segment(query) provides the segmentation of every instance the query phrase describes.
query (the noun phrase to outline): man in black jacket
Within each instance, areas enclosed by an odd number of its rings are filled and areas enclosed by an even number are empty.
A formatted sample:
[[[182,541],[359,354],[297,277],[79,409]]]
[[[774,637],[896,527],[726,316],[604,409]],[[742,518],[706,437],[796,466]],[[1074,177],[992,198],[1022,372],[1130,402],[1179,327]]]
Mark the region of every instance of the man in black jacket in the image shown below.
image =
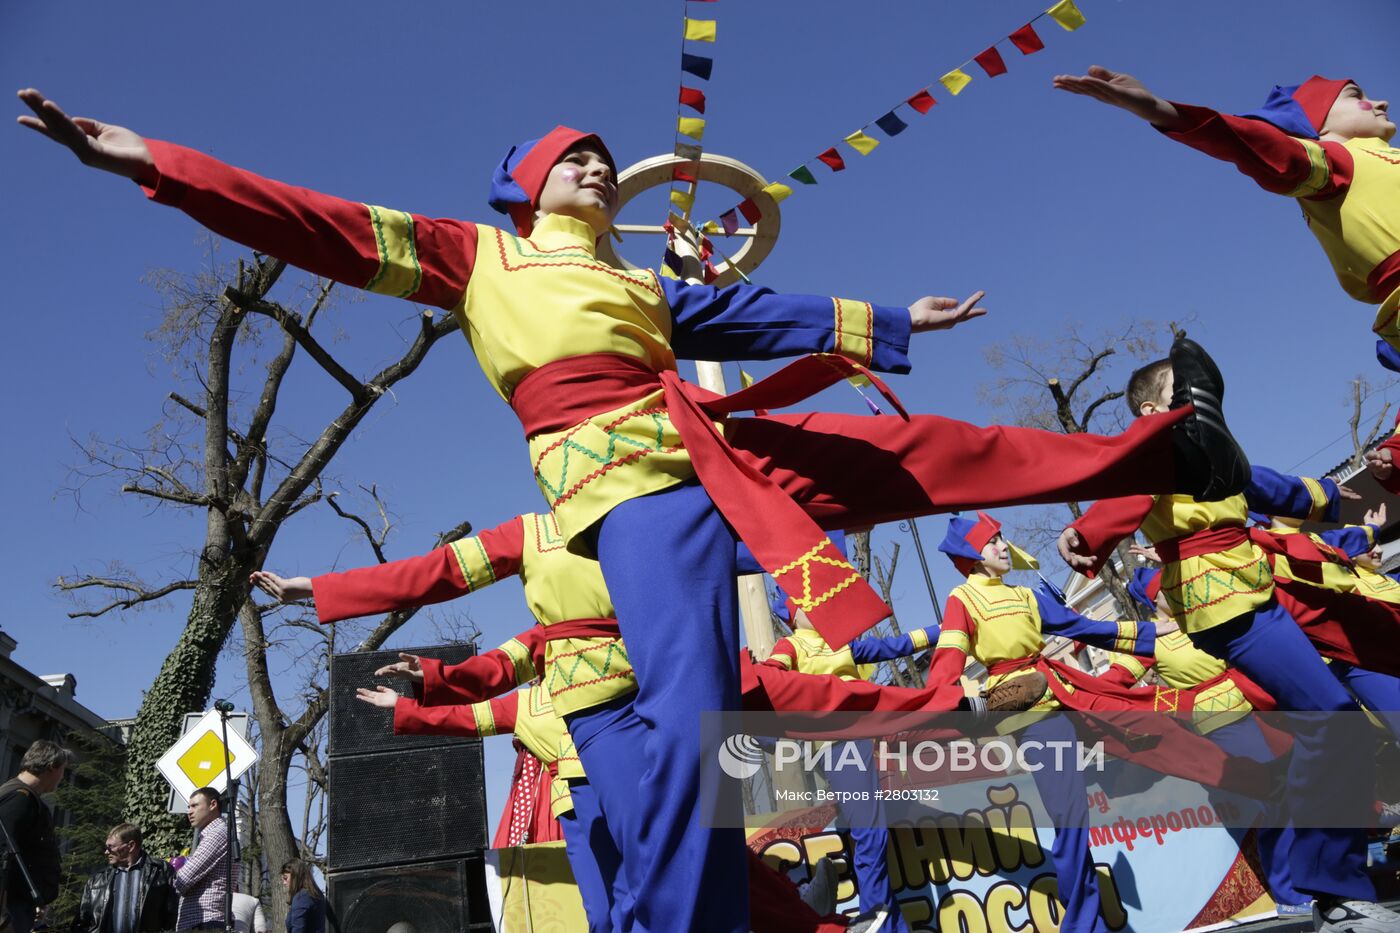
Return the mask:
[[[175,929],[178,910],[178,897],[172,885],[172,871],[167,863],[148,857],[142,847],[141,829],[132,823],[122,823],[112,829],[107,838],[105,851],[110,866],[88,877],[71,933],[152,933]]]
[[[51,811],[39,798],[57,789],[73,756],[68,750],[52,742],[40,740],[32,744],[23,757],[18,776],[0,785],[0,821],[16,850],[7,860],[5,885],[9,917],[14,933],[30,933],[38,910],[58,895],[60,876],[60,856]],[[7,848],[0,836],[0,850]],[[19,862],[28,873],[28,882]]]

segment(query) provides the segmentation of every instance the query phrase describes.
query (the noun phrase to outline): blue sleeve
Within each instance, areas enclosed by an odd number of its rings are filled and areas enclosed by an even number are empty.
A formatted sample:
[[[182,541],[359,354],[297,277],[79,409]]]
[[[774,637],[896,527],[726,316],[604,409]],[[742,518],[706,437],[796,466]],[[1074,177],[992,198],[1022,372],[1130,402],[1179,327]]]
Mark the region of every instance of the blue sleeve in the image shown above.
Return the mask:
[[[1137,622],[1132,620],[1108,621],[1089,619],[1038,590],[1033,590],[1041,620],[1042,632],[1077,640],[1093,646],[1109,650],[1149,656],[1155,652],[1156,626],[1150,622]]]
[[[931,647],[937,642],[940,632],[938,624],[930,626],[897,636],[861,638],[848,643],[856,663],[865,664],[908,656]]]
[[[1365,553],[1373,547],[1378,529],[1376,525],[1351,526],[1320,532],[1317,536],[1330,545],[1342,551],[1353,558]]]
[[[780,294],[764,287],[741,283],[722,288],[689,284],[662,276],[660,281],[673,317],[672,347],[679,358],[723,361],[774,359],[824,352],[838,352],[879,372],[906,373],[911,369],[907,353],[912,323],[907,309],[825,297]]]
[[[1252,466],[1251,480],[1244,493],[1250,510],[1272,516],[1277,515],[1313,521],[1338,522],[1341,501],[1336,482],[1329,479],[1317,480],[1284,474],[1266,467]]]

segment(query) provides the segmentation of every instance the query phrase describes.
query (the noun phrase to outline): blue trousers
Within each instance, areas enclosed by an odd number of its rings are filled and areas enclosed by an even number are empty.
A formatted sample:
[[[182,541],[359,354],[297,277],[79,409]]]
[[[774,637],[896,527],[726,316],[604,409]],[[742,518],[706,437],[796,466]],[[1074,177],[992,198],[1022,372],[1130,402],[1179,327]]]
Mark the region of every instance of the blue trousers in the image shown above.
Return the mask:
[[[1400,739],[1400,678],[1355,667],[1345,662],[1333,660],[1327,665],[1335,677],[1350,690],[1371,713],[1385,723],[1393,735]]]
[[[856,795],[848,803],[838,802],[838,827],[848,830],[853,850],[853,866],[861,912],[866,912],[886,904],[891,912],[885,928],[893,933],[910,933],[890,886],[887,862],[889,834],[883,820],[883,809],[876,795],[880,785],[874,766],[871,744],[867,741],[836,743],[830,750],[832,766],[825,773],[832,791],[844,791]],[[849,748],[854,748],[864,767],[855,765]],[[848,762],[846,767],[836,766],[843,761]]]
[[[1267,803],[1255,831],[1261,866],[1265,874],[1265,883],[1274,900],[1279,904],[1298,905],[1306,903],[1310,898],[1294,889],[1290,867],[1290,854],[1294,839],[1294,829],[1287,827],[1278,807]],[[1228,753],[1262,762],[1273,761],[1276,757],[1254,718],[1245,718],[1208,732],[1207,737]],[[1231,834],[1239,842],[1245,833],[1241,830],[1232,828]]]
[[[1338,682],[1296,622],[1273,600],[1255,611],[1190,636],[1195,645],[1243,672],[1273,696],[1283,711],[1355,711],[1359,708]],[[1321,800],[1370,802],[1374,791],[1373,766],[1369,749],[1356,749],[1353,743],[1336,740],[1325,716],[1302,716],[1291,719],[1294,746],[1289,766],[1286,799],[1290,813],[1305,814]],[[1308,895],[1375,900],[1375,889],[1364,870],[1366,851],[1365,831],[1358,828],[1295,828],[1289,863],[1294,888]]]
[[[1051,854],[1056,873],[1059,900],[1064,904],[1064,914],[1059,929],[1061,933],[1109,933],[1103,916],[1090,842],[1087,791],[1083,776],[1074,766],[1075,756],[1069,748],[1062,752],[1065,767],[1057,770],[1055,748],[1046,746],[1051,742],[1076,742],[1078,735],[1069,717],[1051,715],[1034,723],[1018,734],[1023,747],[1022,755],[1027,764],[1040,767],[1032,772],[1040,796],[1056,827]]]
[[[611,930],[623,931],[631,927],[632,898],[621,875],[621,857],[590,783],[586,780],[574,780],[569,783],[574,810],[559,818],[571,869],[578,886],[591,933],[604,933]]]
[[[741,932],[748,930],[747,867],[742,830],[706,828],[701,817],[712,803],[701,798],[700,756],[716,750],[700,748],[700,711],[739,708],[739,636],[734,535],[701,486],[691,483],[627,501],[614,508],[595,528],[595,548],[638,682],[637,694],[566,717],[580,757],[622,857],[625,882],[633,897],[634,930]]]

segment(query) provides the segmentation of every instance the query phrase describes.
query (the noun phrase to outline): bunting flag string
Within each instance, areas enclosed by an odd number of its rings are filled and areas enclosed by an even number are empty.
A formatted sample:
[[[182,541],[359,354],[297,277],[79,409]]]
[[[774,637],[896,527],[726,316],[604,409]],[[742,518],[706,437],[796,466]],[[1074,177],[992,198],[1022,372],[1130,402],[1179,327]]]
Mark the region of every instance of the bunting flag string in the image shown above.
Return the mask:
[[[947,72],[854,132],[843,137],[843,142],[862,157],[869,156],[883,141],[869,132],[873,127],[890,140],[908,128],[909,122],[899,111],[906,106],[914,115],[927,115],[938,102],[931,92],[935,83],[956,98],[975,80],[967,69],[974,64],[990,79],[1008,72],[1007,63],[997,45],[1006,41],[1024,57],[1044,49],[1044,42],[1034,25],[1044,17],[1050,18],[1066,31],[1075,31],[1087,21],[1073,0],[1059,0],[1022,26]],[[846,170],[846,160],[836,146],[831,146],[787,173],[785,177],[805,186],[819,184],[813,167],[819,163],[834,173]],[[705,233],[732,236],[737,231],[739,214],[754,225],[761,217],[761,210],[751,198],[700,226]],[[794,187],[775,181],[763,189],[778,202],[793,194]],[[686,18],[686,36],[708,34],[712,43],[714,36],[712,28],[708,33],[692,25],[697,21]],[[683,61],[683,70],[697,74]],[[710,0],[690,0],[694,2],[714,2]],[[682,103],[687,99],[682,88]],[[709,72],[707,59],[705,78]]]
[[[684,0],[681,49],[681,78],[675,127],[674,154],[683,161],[673,167],[669,195],[672,217],[667,224],[668,237],[661,273],[679,278],[682,263],[674,248],[676,219],[687,226],[694,205],[707,119],[706,115],[707,100],[705,91],[691,79],[707,82],[712,78],[714,60],[712,49],[717,40],[717,21],[708,10],[704,15],[691,15],[690,3],[713,3],[717,0]],[[708,282],[714,275],[714,266],[709,262],[710,250],[702,250],[701,258],[704,276]],[[738,230],[737,216],[732,226],[723,229]]]

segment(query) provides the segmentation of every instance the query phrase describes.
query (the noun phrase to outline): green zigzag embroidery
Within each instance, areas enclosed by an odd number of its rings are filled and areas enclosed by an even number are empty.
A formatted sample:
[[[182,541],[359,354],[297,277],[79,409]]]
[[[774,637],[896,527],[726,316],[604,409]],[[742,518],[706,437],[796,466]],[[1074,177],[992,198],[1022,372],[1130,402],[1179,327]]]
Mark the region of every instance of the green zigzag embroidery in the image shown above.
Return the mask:
[[[640,450],[655,452],[661,449],[665,426],[659,413],[653,413],[648,416],[653,422],[656,429],[654,442],[650,444],[627,437],[614,430],[608,430],[609,443],[604,454],[600,454],[570,439],[563,441],[563,460],[557,486],[549,482],[542,472],[536,471],[537,480],[545,487],[552,500],[556,500],[564,493],[569,475],[570,451],[574,450],[604,466],[611,464],[616,458],[616,448],[619,440]]]
[[[567,671],[563,669],[565,665],[557,661],[551,665],[550,692],[554,693],[556,689],[566,689],[573,686],[580,666],[586,664],[594,676],[599,678],[607,676],[611,673],[614,654],[620,655],[620,661],[630,663],[627,655],[618,642],[612,642],[608,644],[601,668],[588,659],[586,651],[575,655],[572,663]],[[565,681],[563,687],[556,686],[561,678]]]
[[[1189,612],[1197,607],[1217,601],[1230,593],[1259,590],[1267,582],[1272,582],[1272,577],[1266,562],[1260,561],[1255,564],[1255,579],[1251,580],[1238,572],[1215,569],[1208,571],[1201,577],[1184,585],[1181,590],[1181,603],[1183,610]],[[1223,586],[1227,591],[1225,595],[1217,596],[1214,591]],[[1235,585],[1236,580],[1245,586],[1243,590]],[[1204,592],[1198,596],[1197,591],[1199,586]]]

